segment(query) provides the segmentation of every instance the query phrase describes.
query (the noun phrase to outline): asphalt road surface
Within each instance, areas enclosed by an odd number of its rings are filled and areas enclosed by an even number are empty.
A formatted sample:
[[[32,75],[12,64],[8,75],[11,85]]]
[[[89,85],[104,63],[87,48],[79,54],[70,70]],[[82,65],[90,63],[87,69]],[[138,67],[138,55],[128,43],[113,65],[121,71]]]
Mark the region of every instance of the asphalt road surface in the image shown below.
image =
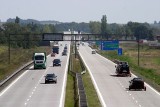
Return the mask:
[[[116,77],[115,70],[115,64],[109,60],[97,54],[91,54],[91,49],[86,43],[85,46],[80,45],[79,50],[80,54],[88,69],[95,87],[97,91],[99,98],[103,107],[160,107],[160,93],[159,93],[147,84],[146,83],[147,89],[146,91],[133,91],[135,90],[129,91],[128,89],[129,85],[129,81],[135,76],[133,74],[132,77]]]
[[[33,67],[33,66],[28,70],[26,71],[14,81],[7,87],[3,90],[0,93],[0,107],[64,107],[65,97],[66,80],[68,67],[69,54],[66,56],[62,56],[61,54],[64,47],[66,43],[68,47],[68,52],[70,52],[69,49],[69,42],[63,42],[63,44],[64,45],[60,46],[60,53],[54,57],[51,57],[50,54],[47,58],[47,68],[45,69],[38,69],[34,70]],[[57,76],[57,84],[45,84],[45,80],[44,76],[48,73],[55,73]],[[60,58],[62,62],[60,63],[62,64],[61,67],[57,66],[53,67],[53,66],[52,62],[54,58]]]

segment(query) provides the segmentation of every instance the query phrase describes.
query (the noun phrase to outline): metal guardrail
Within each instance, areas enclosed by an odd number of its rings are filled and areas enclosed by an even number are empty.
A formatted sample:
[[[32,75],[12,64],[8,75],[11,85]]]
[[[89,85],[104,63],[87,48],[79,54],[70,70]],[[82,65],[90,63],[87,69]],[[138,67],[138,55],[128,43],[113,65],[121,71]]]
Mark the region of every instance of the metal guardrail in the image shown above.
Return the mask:
[[[79,99],[79,107],[88,107],[87,98],[86,100],[86,95],[84,87],[82,78],[81,73],[76,73],[77,84]]]
[[[4,85],[4,84],[10,80],[20,72],[32,64],[33,64],[33,61],[31,61],[27,63],[21,67],[8,77],[1,82],[0,83],[0,87]]]

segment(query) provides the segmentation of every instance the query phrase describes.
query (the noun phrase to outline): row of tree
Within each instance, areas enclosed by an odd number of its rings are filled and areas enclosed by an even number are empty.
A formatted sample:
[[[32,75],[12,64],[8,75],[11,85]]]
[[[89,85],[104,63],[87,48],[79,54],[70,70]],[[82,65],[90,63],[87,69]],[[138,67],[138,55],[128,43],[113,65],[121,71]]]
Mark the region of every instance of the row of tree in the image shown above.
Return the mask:
[[[12,41],[12,46],[17,47],[25,47],[29,45],[25,43],[30,43],[32,47],[36,42],[32,40],[35,39],[40,38],[35,35],[32,34],[35,34],[50,33],[67,31],[68,30],[79,31],[87,33],[102,34],[106,36],[106,38],[117,39],[123,38],[122,37],[122,36],[127,38],[128,37],[132,38],[135,37],[137,38],[140,37],[140,39],[144,39],[153,40],[154,37],[158,35],[160,35],[160,26],[152,24],[144,23],[133,22],[129,22],[126,24],[118,24],[114,23],[110,24],[107,23],[107,16],[105,15],[103,15],[101,21],[91,21],[88,23],[78,23],[74,22],[68,23],[60,23],[55,25],[47,24],[44,25],[35,23],[31,23],[23,24],[19,22],[21,21],[19,17],[16,17],[15,22],[9,23],[4,23],[0,28],[0,44],[8,44],[9,36],[9,34],[28,34],[26,35],[12,35],[10,39],[14,39],[14,41]],[[23,41],[28,41],[26,42]]]
[[[150,24],[146,23],[130,22],[129,22],[126,24],[117,24],[115,23],[111,24],[107,24],[107,19],[106,15],[103,15],[101,21],[102,22],[94,21],[90,21],[89,25],[91,32],[91,33],[102,34],[107,34],[105,35],[113,36],[118,39],[119,38],[123,37],[121,36],[129,37],[133,38],[134,37],[138,38],[139,36],[139,39],[144,39],[153,40],[154,38],[154,36],[158,35],[156,34],[157,30],[160,30],[160,29],[156,29],[150,26]],[[118,37],[115,37],[116,36]]]
[[[42,36],[41,38],[42,33],[51,33],[56,32],[55,26],[53,25],[44,25],[31,23],[27,24],[20,24],[19,21],[20,21],[18,17],[16,17],[15,22],[16,23],[4,23],[0,28],[0,44],[5,44],[3,45],[10,43],[11,46],[14,47],[19,47],[28,48],[32,46],[38,45],[39,40],[41,40]]]

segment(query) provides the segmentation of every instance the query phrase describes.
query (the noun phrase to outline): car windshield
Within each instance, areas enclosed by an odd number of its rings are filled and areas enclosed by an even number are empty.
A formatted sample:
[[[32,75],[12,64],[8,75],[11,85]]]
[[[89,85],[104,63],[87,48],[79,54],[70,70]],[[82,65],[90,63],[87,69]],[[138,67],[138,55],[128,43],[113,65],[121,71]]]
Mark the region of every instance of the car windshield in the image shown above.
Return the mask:
[[[40,55],[36,55],[38,56],[35,56],[35,60],[44,60],[44,56]]]
[[[60,62],[60,59],[54,59],[54,62]]]
[[[134,78],[133,81],[143,81],[142,78]]]
[[[55,77],[55,74],[47,74],[46,78],[47,77],[48,77],[52,78]]]
[[[54,59],[54,61],[52,62],[59,63],[60,61],[60,59]]]

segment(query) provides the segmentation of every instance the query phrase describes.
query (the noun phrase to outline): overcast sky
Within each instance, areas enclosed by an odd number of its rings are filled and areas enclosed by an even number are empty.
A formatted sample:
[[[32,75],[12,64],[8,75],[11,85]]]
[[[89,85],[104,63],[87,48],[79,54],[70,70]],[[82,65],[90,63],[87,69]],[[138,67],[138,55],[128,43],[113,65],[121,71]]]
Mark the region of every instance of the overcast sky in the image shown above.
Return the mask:
[[[160,21],[160,0],[0,0],[0,19],[1,21],[5,21],[9,18],[14,18],[17,16],[21,18],[22,19],[26,19],[47,20],[54,20],[64,22],[73,22],[71,21],[78,22],[100,21],[101,21],[102,15],[106,15],[107,17],[108,23],[127,23],[128,21],[139,22],[145,22],[152,23],[155,21]]]

